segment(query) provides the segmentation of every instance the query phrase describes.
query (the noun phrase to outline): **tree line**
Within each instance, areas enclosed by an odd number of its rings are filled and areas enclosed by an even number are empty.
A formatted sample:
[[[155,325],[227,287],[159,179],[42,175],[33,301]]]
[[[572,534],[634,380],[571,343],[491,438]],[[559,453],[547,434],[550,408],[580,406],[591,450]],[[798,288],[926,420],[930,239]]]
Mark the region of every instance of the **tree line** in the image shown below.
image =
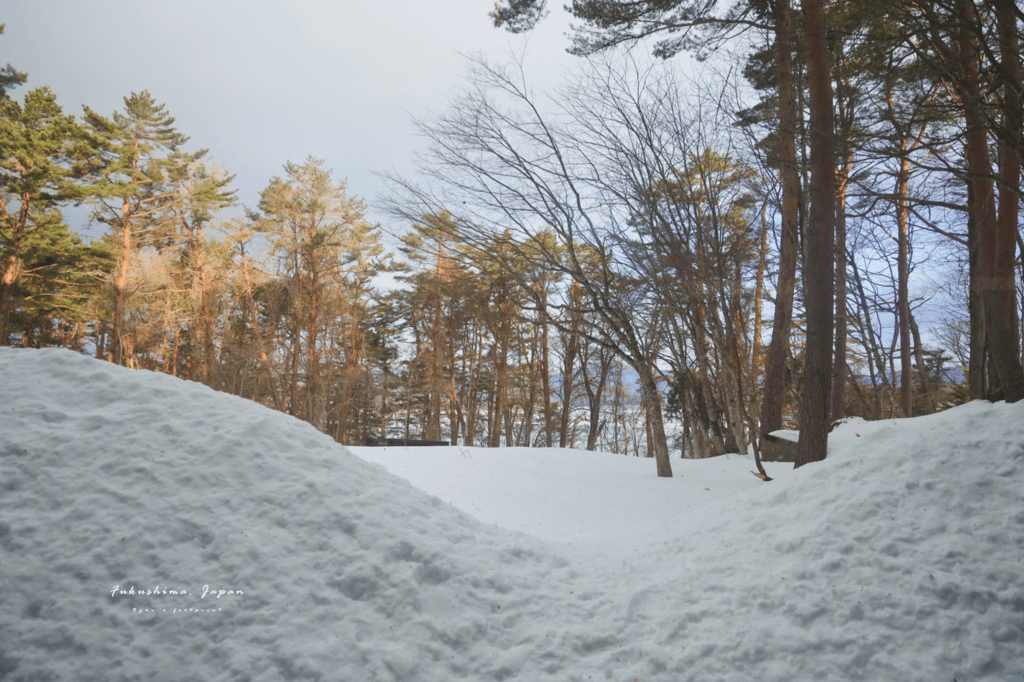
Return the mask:
[[[80,118],[65,114],[49,88],[31,89],[20,103],[6,93],[27,79],[9,66],[1,106],[3,280],[0,286],[0,343],[24,347],[64,346],[128,367],[164,372],[250,399],[301,418],[343,443],[360,444],[368,437],[441,438],[470,445],[600,447],[636,454],[643,450],[625,369],[605,354],[597,377],[581,373],[578,358],[597,357],[588,347],[573,349],[568,360],[568,382],[556,378],[548,329],[525,309],[514,278],[503,276],[498,263],[465,262],[470,253],[461,245],[443,246],[433,259],[418,246],[438,238],[445,214],[424,216],[400,242],[414,270],[383,251],[381,229],[365,221],[366,204],[351,197],[319,158],[286,164],[243,217],[226,217],[236,202],[231,175],[215,166],[204,150],[190,151],[170,112],[147,91],[129,95],[122,110],[105,117],[86,106]],[[73,204],[88,204],[94,221],[107,227],[102,238],[88,244],[67,227],[61,209]],[[400,287],[381,287],[375,279],[386,272],[402,280]],[[581,414],[601,416],[591,427]]]
[[[722,47],[750,47],[743,74],[762,94],[760,104],[737,113],[739,125],[762,126],[753,146],[779,181],[780,241],[773,330],[766,361],[759,427],[764,433],[780,426],[793,316],[792,297],[799,262],[804,320],[797,466],[824,458],[829,422],[847,413],[846,387],[861,385],[848,379],[849,323],[856,318],[857,293],[866,307],[865,285],[850,255],[849,220],[880,222],[896,241],[895,296],[901,387],[900,408],[907,417],[913,413],[913,326],[909,297],[911,220],[956,244],[967,267],[968,358],[969,397],[1016,401],[1024,397],[1019,311],[1020,179],[1022,140],[1020,33],[1024,14],[1013,0],[967,0],[837,3],[803,0],[797,12],[787,0],[749,0],[720,11],[716,4],[681,0],[575,0],[567,8],[578,21],[569,52],[587,56],[654,38],[654,54],[665,59],[687,49],[704,58]],[[545,0],[504,0],[491,13],[495,24],[516,32],[531,29],[545,14]],[[879,208],[895,212],[895,227],[879,219]],[[854,274],[853,307],[847,289],[848,270]],[[923,351],[917,342],[918,372],[924,371]],[[515,165],[530,156],[502,154]],[[462,151],[438,154],[444,164]],[[631,191],[640,197],[647,189],[642,182]],[[911,176],[924,183],[911,192]],[[452,183],[461,192],[467,183]]]
[[[285,411],[350,445],[371,437],[421,438],[490,446],[598,447],[656,458],[658,475],[671,475],[670,452],[697,457],[757,449],[761,434],[785,427],[801,430],[799,464],[823,458],[829,423],[846,416],[911,416],[974,398],[1018,400],[1024,395],[1020,325],[1020,7],[1004,0],[915,3],[803,3],[798,13],[784,0],[751,0],[718,15],[703,3],[576,0],[570,10],[581,21],[570,50],[590,57],[560,91],[535,96],[517,63],[475,62],[461,97],[449,110],[418,123],[428,142],[413,176],[392,176],[385,206],[401,228],[391,229],[401,257],[385,252],[385,235],[319,158],[286,165],[241,217],[227,217],[236,202],[230,175],[188,144],[167,110],[147,92],[132,93],[119,113],[66,115],[48,88],[31,89],[19,103],[7,93],[27,79],[10,65],[0,73],[0,260],[0,345],[70,347],[125,366],[166,372]],[[742,45],[742,78],[710,79],[696,88],[665,67],[611,49],[654,36],[657,57]],[[496,24],[528,31],[544,14],[543,2],[511,0],[494,8]],[[61,208],[86,203],[107,232],[89,245],[66,227]],[[946,318],[922,330],[914,313],[943,301]],[[949,389],[948,362],[962,366],[966,385]],[[911,288],[923,271],[945,274],[929,288]]]

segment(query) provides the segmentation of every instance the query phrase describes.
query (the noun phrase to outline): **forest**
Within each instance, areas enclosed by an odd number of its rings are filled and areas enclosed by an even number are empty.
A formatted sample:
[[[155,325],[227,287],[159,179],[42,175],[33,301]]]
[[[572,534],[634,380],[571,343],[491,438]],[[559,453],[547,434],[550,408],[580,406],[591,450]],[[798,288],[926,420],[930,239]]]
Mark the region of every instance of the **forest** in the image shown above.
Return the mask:
[[[391,437],[494,447],[577,447],[655,458],[658,476],[672,476],[671,460],[759,450],[760,436],[783,428],[801,431],[797,466],[824,458],[828,427],[846,416],[880,419],[932,413],[974,399],[1018,401],[1024,398],[1024,270],[1020,215],[1024,112],[1020,45],[1024,12],[1014,0],[847,2],[748,0],[723,9],[693,0],[573,0],[570,49],[581,65],[555,92],[536,92],[516,59],[471,61],[463,89],[448,109],[416,122],[426,145],[416,156],[416,173],[387,175],[389,195],[378,200],[393,222],[369,223],[366,207],[319,157],[285,161],[252,206],[238,205],[230,174],[178,128],[169,107],[147,91],[129,93],[120,111],[68,113],[51,90],[8,64],[0,74],[0,346],[69,348],[122,366],[170,374],[292,414],[345,445]],[[528,32],[547,12],[542,0],[503,0],[490,15],[497,28]],[[85,206],[104,236],[88,242],[69,227],[65,212]],[[672,57],[686,51],[708,66],[698,77],[681,75]]]

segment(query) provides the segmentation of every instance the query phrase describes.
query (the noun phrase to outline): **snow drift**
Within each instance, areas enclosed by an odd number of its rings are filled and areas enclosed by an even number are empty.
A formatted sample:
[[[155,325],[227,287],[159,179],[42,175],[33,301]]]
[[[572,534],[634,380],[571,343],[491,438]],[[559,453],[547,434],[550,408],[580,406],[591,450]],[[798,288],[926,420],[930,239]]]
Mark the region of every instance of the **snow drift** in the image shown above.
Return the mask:
[[[304,423],[240,399],[164,375],[123,369],[66,351],[0,350],[0,594],[0,679],[11,680],[728,680],[1020,680],[1024,672],[1024,405],[973,403],[929,418],[871,423],[854,420],[832,433],[829,460],[704,504],[698,525],[677,508],[665,515],[663,537],[625,559],[584,561],[510,528],[483,524],[462,511],[457,491],[446,502],[361,459]],[[631,505],[654,504],[610,472],[605,481],[592,471],[581,494],[596,499],[634,495]],[[544,481],[523,473],[504,476],[500,485],[512,490],[545,485],[572,488],[573,480]],[[685,461],[684,480],[698,481],[709,463]],[[598,472],[607,457],[592,458]]]

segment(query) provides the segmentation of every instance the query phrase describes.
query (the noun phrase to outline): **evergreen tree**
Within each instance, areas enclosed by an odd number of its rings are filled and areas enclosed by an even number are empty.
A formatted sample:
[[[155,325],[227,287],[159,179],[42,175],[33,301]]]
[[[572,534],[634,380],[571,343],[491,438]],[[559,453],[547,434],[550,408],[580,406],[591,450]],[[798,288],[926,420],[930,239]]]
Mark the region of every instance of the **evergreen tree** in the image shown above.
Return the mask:
[[[325,430],[328,404],[337,404],[335,437],[342,442],[350,437],[348,411],[353,394],[353,378],[364,369],[366,352],[363,320],[369,300],[370,279],[382,269],[379,228],[364,221],[365,204],[347,196],[345,182],[335,183],[322,160],[309,157],[304,164],[285,163],[286,178],[275,177],[260,195],[259,212],[251,215],[258,230],[264,232],[274,247],[287,293],[287,332],[290,337],[284,392],[288,412]]]
[[[64,115],[53,94],[47,87],[28,92],[23,105],[11,99],[0,99],[0,261],[4,270],[0,282],[0,345],[7,344],[10,332],[9,318],[16,304],[16,288],[19,280],[25,273],[34,271],[30,261],[39,262],[38,246],[47,240],[30,241],[34,232],[52,230],[51,237],[65,229],[58,206],[70,199],[82,197],[86,190],[75,182],[81,171],[75,159],[88,151],[90,138],[72,116]],[[59,239],[53,245],[70,246],[66,240]],[[29,256],[30,242],[37,251],[34,256]]]
[[[215,335],[218,285],[223,282],[223,265],[228,259],[225,245],[211,240],[207,229],[217,212],[233,204],[235,191],[229,188],[234,176],[214,170],[204,158],[205,150],[193,153],[176,153],[170,157],[167,171],[169,188],[176,194],[159,218],[155,233],[161,241],[173,246],[178,256],[174,265],[174,273],[179,289],[183,292],[186,309],[182,311],[185,326],[183,343],[192,349],[191,366],[199,365],[186,377],[199,379],[209,384],[215,360]]]
[[[9,330],[18,336],[18,345],[22,347],[60,346],[78,350],[83,347],[89,335],[88,325],[95,318],[90,304],[102,294],[102,280],[112,269],[111,254],[107,244],[101,240],[85,246],[78,234],[71,231],[57,216],[46,225],[27,234],[23,242],[20,256],[25,268],[11,290],[13,305],[9,319]]]
[[[376,376],[379,395],[378,419],[380,424],[379,431],[381,440],[390,437],[389,424],[395,403],[392,398],[400,385],[400,378],[396,371],[400,353],[403,313],[400,299],[401,291],[387,291],[375,299],[369,310],[367,325],[367,348],[368,362]]]
[[[803,18],[808,30],[807,43],[811,180],[809,188],[810,206],[804,248],[804,274],[806,318],[806,335],[805,368],[800,407],[800,438],[795,467],[826,459],[829,426],[834,312],[833,304],[834,284],[834,244],[836,197],[835,142],[831,72],[831,55],[826,41],[824,8],[821,0],[804,0],[802,4]]]
[[[131,344],[126,334],[126,308],[133,293],[128,284],[133,264],[133,254],[155,223],[155,218],[176,196],[175,188],[168,182],[167,170],[172,164],[173,154],[189,139],[174,128],[174,118],[168,114],[163,104],[158,105],[148,91],[126,96],[124,113],[116,112],[110,120],[85,106],[84,118],[91,131],[102,140],[100,151],[92,159],[92,190],[97,206],[95,218],[107,225],[119,239],[117,265],[111,281],[113,300],[111,358],[116,364],[129,365],[132,354]]]
[[[447,211],[442,210],[435,214],[424,215],[402,238],[400,250],[418,271],[400,279],[410,284],[412,288],[397,293],[403,302],[405,323],[411,332],[415,348],[409,367],[416,379],[416,388],[423,392],[423,439],[438,440],[442,437],[440,416],[443,397],[447,399],[451,443],[457,442],[461,430],[463,441],[472,442],[471,436],[466,432],[465,403],[471,392],[468,373],[459,371],[459,365],[474,367],[477,360],[470,347],[471,327],[482,322],[480,306],[476,304],[482,284],[463,262],[466,256],[456,239],[458,232],[456,221]]]

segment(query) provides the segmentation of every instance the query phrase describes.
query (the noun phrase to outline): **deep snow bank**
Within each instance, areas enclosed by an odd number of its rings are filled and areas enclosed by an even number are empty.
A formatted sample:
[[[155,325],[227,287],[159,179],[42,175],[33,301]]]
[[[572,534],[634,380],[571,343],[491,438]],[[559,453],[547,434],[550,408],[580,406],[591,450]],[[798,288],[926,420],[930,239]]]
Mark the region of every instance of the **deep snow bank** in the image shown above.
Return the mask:
[[[633,568],[647,567],[652,586],[633,595],[626,616],[688,646],[679,679],[878,680],[935,682],[1024,680],[1024,403],[1011,405],[976,402],[939,414],[914,419],[871,422],[855,419],[831,433],[828,460],[801,468],[756,494],[718,506],[715,522],[633,561]],[[706,628],[726,633],[720,640],[700,634]]]
[[[0,418],[0,678],[10,680],[386,680],[391,679],[448,680],[499,674],[504,654],[533,632],[509,627],[509,621],[535,617],[546,585],[564,564],[531,540],[478,522],[345,451],[332,440],[293,418],[185,381],[149,372],[133,372],[68,352],[0,349],[0,384],[6,390]],[[204,586],[245,594],[201,597]],[[136,595],[111,594],[116,585]],[[160,587],[160,594],[137,594]]]
[[[0,598],[0,678],[12,680],[489,680],[859,680],[903,682],[1021,680],[1024,670],[1024,405],[970,404],[930,418],[844,425],[832,435],[829,460],[702,507],[703,523],[681,522],[682,531],[626,561],[609,560],[575,568],[537,541],[475,520],[365,461],[295,419],[172,377],[122,369],[67,352],[0,350]],[[613,473],[589,478],[593,496],[632,495],[637,506],[652,502]],[[114,586],[162,590],[158,595],[111,595]],[[502,485],[526,487],[532,477],[509,472]],[[243,593],[201,597],[204,586]]]
[[[630,560],[626,565],[591,579],[590,593],[618,602],[628,636],[589,662],[592,668],[628,670],[641,679],[899,680],[1024,680],[1024,405],[976,403],[930,417],[869,423],[854,419],[831,434],[829,460],[794,471],[767,464],[776,481],[765,486],[746,472],[754,464],[744,457],[672,462],[681,479],[654,479],[651,462],[590,452],[559,456],[541,451],[481,450],[353,449],[462,509],[569,548],[605,542],[605,554]],[[515,476],[516,462],[526,462],[530,476]],[[650,536],[658,539],[637,557],[637,550]],[[581,470],[585,486],[571,485]],[[705,502],[712,489],[718,500]]]

